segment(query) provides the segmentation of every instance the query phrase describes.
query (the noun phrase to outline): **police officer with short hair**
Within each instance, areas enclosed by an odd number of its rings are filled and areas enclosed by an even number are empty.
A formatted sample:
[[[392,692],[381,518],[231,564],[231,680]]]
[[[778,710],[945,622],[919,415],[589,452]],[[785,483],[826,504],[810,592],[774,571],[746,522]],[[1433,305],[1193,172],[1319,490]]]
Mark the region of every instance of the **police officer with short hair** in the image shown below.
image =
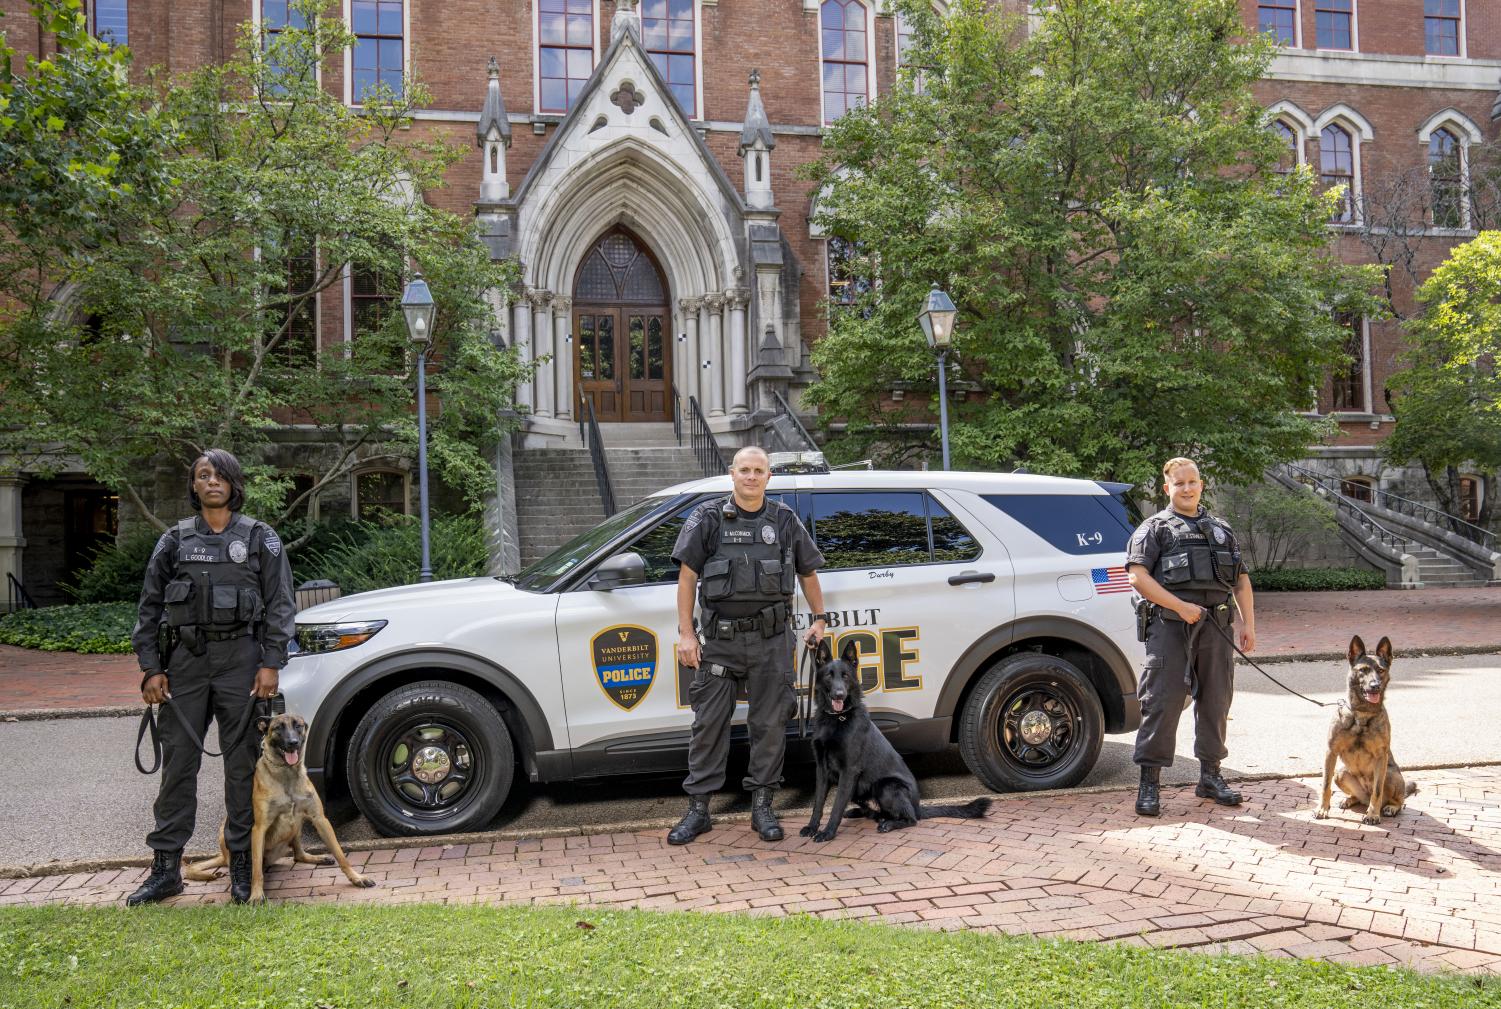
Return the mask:
[[[1226,729],[1233,692],[1233,650],[1228,635],[1235,633],[1241,651],[1251,652],[1255,642],[1252,586],[1234,534],[1226,523],[1208,514],[1200,504],[1203,485],[1196,462],[1182,457],[1169,460],[1163,467],[1164,487],[1171,506],[1145,520],[1129,540],[1126,561],[1129,580],[1151,614],[1146,633],[1147,661],[1138,687],[1143,719],[1135,743],[1134,760],[1141,768],[1135,811],[1141,816],[1160,816],[1159,771],[1173,763],[1178,720],[1190,694],[1194,700],[1195,754],[1201,765],[1195,795],[1228,806],[1238,805],[1242,798],[1221,777],[1220,762],[1227,754]]]
[[[685,789],[689,797],[689,810],[668,835],[669,844],[685,844],[711,829],[707,798],[724,785],[732,717],[739,686],[746,685],[749,697],[750,760],[743,786],[753,792],[752,825],[764,841],[780,840],[784,834],[772,806],[773,794],[781,782],[788,721],[796,711],[792,602],[796,575],[816,616],[807,638],[813,646],[824,634],[823,598],[816,572],[824,560],[793,510],[764,496],[771,469],[766,451],[750,445],[736,453],[730,469],[734,487],[732,495],[702,504],[690,514],[676,541],[672,557],[681,565],[678,587],[679,641],[677,647],[680,665],[696,670],[688,695],[694,712]],[[701,612],[697,630],[692,617],[696,595]]]
[[[223,837],[230,854],[230,895],[236,904],[248,901],[251,887],[250,836],[253,824],[252,786],[259,741],[251,728],[237,746],[228,746],[255,698],[270,698],[277,692],[279,669],[285,665],[295,618],[290,569],[282,543],[269,525],[237,513],[244,500],[244,477],[238,460],[229,452],[212,448],[192,463],[188,490],[195,517],[186,518],[162,535],[147,566],[132,642],[142,671],[142,695],[147,704],[170,703],[176,713],[163,711],[159,719],[163,756],[162,776],[154,808],[155,828],[146,838],[155,855],[149,877],[126,901],[128,907],[161,900],[183,892],[179,862],[196,823],[197,779],[202,753],[182,725],[185,721],[202,740],[211,718],[217,722],[224,759],[226,818]],[[161,636],[168,638],[169,655],[161,654]]]

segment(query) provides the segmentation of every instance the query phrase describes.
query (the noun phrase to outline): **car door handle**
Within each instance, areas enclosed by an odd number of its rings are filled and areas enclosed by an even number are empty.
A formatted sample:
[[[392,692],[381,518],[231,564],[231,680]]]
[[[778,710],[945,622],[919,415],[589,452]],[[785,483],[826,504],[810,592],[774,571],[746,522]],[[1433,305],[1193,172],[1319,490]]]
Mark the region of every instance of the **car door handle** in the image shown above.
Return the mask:
[[[948,584],[955,586],[973,583],[989,583],[994,581],[996,576],[993,572],[966,571],[949,577]]]

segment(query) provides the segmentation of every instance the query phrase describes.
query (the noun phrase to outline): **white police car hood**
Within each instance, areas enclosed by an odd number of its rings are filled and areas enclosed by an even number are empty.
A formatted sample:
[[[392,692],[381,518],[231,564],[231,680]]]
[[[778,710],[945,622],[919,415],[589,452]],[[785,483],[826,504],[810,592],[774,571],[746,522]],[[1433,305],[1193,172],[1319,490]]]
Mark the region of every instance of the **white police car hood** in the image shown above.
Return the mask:
[[[329,624],[361,620],[390,619],[397,615],[408,617],[418,611],[437,614],[473,613],[472,605],[484,608],[512,604],[520,599],[549,600],[547,596],[519,591],[512,584],[490,576],[475,577],[393,587],[346,596],[302,610],[295,616],[298,624]]]

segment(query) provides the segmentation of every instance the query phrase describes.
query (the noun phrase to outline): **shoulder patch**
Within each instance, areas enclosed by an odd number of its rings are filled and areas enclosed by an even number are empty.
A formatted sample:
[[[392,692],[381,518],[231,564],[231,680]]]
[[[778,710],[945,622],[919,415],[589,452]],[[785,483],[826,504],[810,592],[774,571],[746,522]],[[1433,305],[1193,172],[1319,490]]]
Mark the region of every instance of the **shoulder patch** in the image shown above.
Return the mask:
[[[269,553],[274,557],[279,556],[282,549],[282,544],[278,536],[274,530],[267,526],[262,540],[263,544]]]
[[[159,538],[154,548],[151,558],[153,560],[165,550],[169,549],[172,545],[172,532],[168,531],[163,533]]]

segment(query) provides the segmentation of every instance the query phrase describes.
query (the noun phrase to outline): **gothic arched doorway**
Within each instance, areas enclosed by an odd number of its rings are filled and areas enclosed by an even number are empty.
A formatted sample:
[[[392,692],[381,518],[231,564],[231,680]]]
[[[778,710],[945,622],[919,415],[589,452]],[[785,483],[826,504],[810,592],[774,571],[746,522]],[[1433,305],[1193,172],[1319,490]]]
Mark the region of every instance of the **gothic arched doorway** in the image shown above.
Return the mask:
[[[573,297],[573,331],[576,335],[575,386],[592,404],[599,421],[663,421],[671,419],[671,316],[668,306],[668,291],[661,272],[647,249],[627,230],[618,226],[602,236],[584,258],[575,277]]]

